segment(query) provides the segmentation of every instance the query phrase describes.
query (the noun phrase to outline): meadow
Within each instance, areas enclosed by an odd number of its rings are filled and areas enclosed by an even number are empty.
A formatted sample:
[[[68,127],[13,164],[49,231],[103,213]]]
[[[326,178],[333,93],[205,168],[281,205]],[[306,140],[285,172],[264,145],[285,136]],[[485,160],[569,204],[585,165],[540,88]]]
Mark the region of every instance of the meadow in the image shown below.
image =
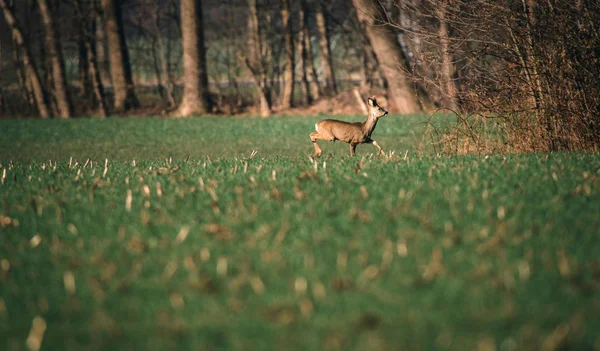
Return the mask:
[[[350,158],[346,143],[321,143],[325,156],[315,161],[308,157],[313,150],[308,136],[315,122],[326,116],[255,118],[126,119],[24,120],[0,120],[0,350],[160,350],[164,349],[243,350],[600,350],[600,154],[576,153],[444,156],[425,146],[423,116],[390,116],[380,122],[373,136],[392,157],[376,157],[374,146],[358,146],[356,157]],[[347,120],[360,120],[364,117],[348,116]]]

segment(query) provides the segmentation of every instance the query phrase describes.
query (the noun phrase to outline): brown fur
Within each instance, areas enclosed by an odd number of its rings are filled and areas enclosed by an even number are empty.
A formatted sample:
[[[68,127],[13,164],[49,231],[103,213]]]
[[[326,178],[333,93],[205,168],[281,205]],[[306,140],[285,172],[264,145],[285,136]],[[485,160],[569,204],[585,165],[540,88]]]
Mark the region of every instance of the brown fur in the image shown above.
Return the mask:
[[[386,115],[388,112],[379,106],[374,98],[370,97],[368,100],[369,114],[367,120],[363,122],[347,122],[331,119],[327,119],[319,122],[315,125],[316,131],[310,134],[310,137],[315,149],[315,157],[321,156],[322,151],[316,140],[334,141],[339,140],[350,144],[350,155],[354,156],[357,144],[363,144],[367,143],[372,144],[377,147],[380,154],[384,154],[383,150],[376,141],[370,138],[376,126],[378,119]]]

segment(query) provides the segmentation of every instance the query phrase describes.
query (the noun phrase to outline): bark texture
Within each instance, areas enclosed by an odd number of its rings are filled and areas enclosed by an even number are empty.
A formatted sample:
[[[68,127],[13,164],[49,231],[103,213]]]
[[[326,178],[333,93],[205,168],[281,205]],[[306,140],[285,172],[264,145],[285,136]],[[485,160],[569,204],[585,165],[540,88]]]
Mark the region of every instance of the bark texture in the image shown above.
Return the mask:
[[[326,95],[332,95],[337,93],[337,89],[333,66],[331,52],[329,36],[326,19],[321,2],[321,0],[316,0],[315,3],[317,28],[319,33],[319,39],[321,54],[321,65],[325,85],[323,90]]]
[[[313,100],[319,100],[321,93],[321,87],[320,87],[317,73],[315,67],[310,33],[308,29],[308,15],[309,11],[307,0],[302,0],[301,4],[304,15],[303,28],[302,28],[305,50],[306,48],[306,59],[305,63],[306,65],[307,73],[310,79],[311,95]]]
[[[291,15],[290,11],[289,0],[281,0],[281,12],[283,28],[284,32],[286,68],[284,74],[284,83],[282,101],[282,108],[287,109],[293,106],[293,101],[295,77],[294,70],[295,72],[295,57],[293,36],[291,22]]]
[[[298,12],[298,15],[300,27],[297,43],[298,59],[299,60],[298,64],[301,70],[300,75],[300,85],[302,93],[302,101],[304,105],[308,105],[312,103],[312,98],[310,85],[308,79],[308,71],[307,60],[308,54],[307,52],[305,36],[308,34],[305,22],[305,15],[304,6],[301,6]]]
[[[105,31],[108,44],[110,65],[114,94],[114,111],[121,112],[140,106],[135,93],[125,36],[121,14],[121,0],[102,0],[102,6],[104,13]]]
[[[184,89],[182,101],[176,113],[179,116],[190,116],[196,114],[203,114],[207,112],[209,108],[208,97],[208,80],[206,68],[206,56],[205,52],[201,2],[200,0],[181,0],[180,9],[183,53],[184,75]]]
[[[407,68],[406,59],[392,29],[376,24],[385,22],[382,16],[385,12],[378,0],[353,0],[353,3],[357,10],[359,22],[366,32],[378,61],[382,75],[385,80],[387,87],[387,96],[389,103],[389,109],[393,112],[403,114],[407,114],[416,113],[421,111],[418,101],[415,89],[411,87],[408,80],[403,73]]]
[[[98,63],[98,67],[101,79],[104,85],[108,84],[111,80],[109,70],[107,55],[107,51],[105,25],[104,20],[102,15],[96,16],[95,31],[95,45],[96,59]],[[99,0],[94,0],[94,10],[97,11],[100,7],[96,8],[97,4],[95,2]]]
[[[92,97],[92,89],[91,84],[89,78],[89,69],[87,55],[87,49],[85,43],[85,35],[84,30],[80,24],[77,30],[79,30],[78,35],[77,43],[78,49],[78,70],[80,91],[78,96],[88,100],[91,95]]]
[[[265,63],[270,59],[270,48],[264,42],[262,36],[258,13],[257,0],[248,0],[248,12],[247,25],[248,29],[247,36],[248,56],[242,55],[242,59],[250,72],[258,92],[260,111],[260,115],[264,117],[271,115],[271,86],[268,79]]]
[[[55,98],[58,110],[59,117],[64,119],[72,117],[72,107],[70,95],[68,89],[64,67],[64,63],[61,50],[59,45],[60,39],[56,30],[51,9],[48,4],[47,0],[37,0],[44,27],[46,51],[50,62],[52,82],[53,84],[53,94]]]
[[[89,41],[85,43],[87,51],[88,67],[89,76],[91,79],[91,84],[93,91],[98,110],[97,109],[97,113],[99,117],[107,117],[107,112],[106,105],[104,101],[104,91],[103,87],[100,73],[96,59],[94,45]]]
[[[28,81],[31,87],[37,108],[41,118],[49,118],[51,114],[41,82],[28,46],[25,40],[19,25],[13,11],[8,5],[6,0],[0,0],[0,8],[1,8],[8,25],[11,28],[14,42],[19,49],[22,63],[27,76],[23,78]]]
[[[453,79],[454,67],[452,56],[450,52],[450,45],[449,32],[447,20],[448,3],[446,1],[442,1],[437,9],[437,14],[439,22],[439,38],[441,46],[442,67],[441,72],[441,88],[443,92],[443,101],[444,107],[455,111],[457,107],[456,104],[456,97],[457,93],[455,84]]]
[[[74,7],[78,18],[80,34],[79,43],[80,59],[85,61],[85,65],[80,62],[81,73],[82,77],[80,78],[85,88],[84,91],[92,105],[97,108],[96,113],[98,117],[107,117],[107,111],[104,99],[104,91],[98,62],[96,52],[96,26],[98,14],[97,9],[93,3],[88,7],[84,0],[74,0]]]
[[[157,61],[157,74],[159,81],[161,95],[167,100],[169,107],[174,107],[176,104],[173,93],[173,86],[169,78],[170,74],[169,69],[169,64],[167,59],[166,50],[160,25],[160,14],[159,7],[156,5],[154,12],[155,19],[154,26],[156,42],[156,50],[153,51],[156,53],[155,61]]]

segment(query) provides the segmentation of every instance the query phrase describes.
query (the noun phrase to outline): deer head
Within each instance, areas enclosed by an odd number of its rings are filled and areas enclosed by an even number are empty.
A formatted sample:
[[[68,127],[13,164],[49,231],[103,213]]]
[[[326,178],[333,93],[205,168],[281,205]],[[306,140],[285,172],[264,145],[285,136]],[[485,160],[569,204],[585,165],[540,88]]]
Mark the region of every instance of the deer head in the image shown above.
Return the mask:
[[[369,97],[368,100],[369,111],[369,115],[377,119],[382,117],[389,113],[378,105],[376,99],[373,97]]]

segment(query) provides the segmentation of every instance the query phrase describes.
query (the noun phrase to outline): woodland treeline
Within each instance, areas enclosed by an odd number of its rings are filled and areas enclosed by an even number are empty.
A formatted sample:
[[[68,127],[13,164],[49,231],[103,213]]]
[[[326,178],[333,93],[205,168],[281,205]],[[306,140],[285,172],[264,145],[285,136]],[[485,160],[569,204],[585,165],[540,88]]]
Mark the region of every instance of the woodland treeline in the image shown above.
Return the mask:
[[[446,149],[472,151],[490,147],[490,136],[496,137],[491,149],[531,151],[566,150],[599,150],[600,137],[600,4],[594,0],[175,0],[0,0],[0,115],[12,117],[69,118],[76,116],[98,116],[159,113],[171,117],[214,114],[254,113],[265,116],[332,100],[353,88],[359,97],[377,91],[385,95],[390,112],[404,114],[447,110],[459,117],[455,128],[439,136]],[[493,120],[494,131],[481,132]]]

